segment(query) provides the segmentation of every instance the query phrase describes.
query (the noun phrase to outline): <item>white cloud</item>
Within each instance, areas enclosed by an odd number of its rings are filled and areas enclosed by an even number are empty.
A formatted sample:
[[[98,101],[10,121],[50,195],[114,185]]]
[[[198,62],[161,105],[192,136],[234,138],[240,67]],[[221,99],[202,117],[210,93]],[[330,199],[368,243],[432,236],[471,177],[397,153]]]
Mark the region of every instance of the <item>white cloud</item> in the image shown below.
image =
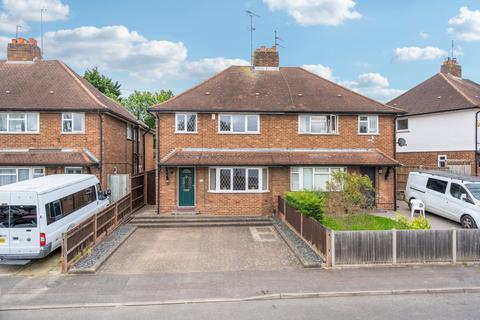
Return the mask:
[[[207,77],[231,65],[248,65],[247,61],[240,59],[229,59],[221,57],[204,59],[196,61],[188,61],[188,50],[182,42],[176,42],[160,40],[149,40],[136,32],[128,30],[125,26],[108,26],[102,27],[84,26],[75,29],[61,30],[45,33],[44,38],[45,53],[49,59],[61,59],[76,68],[84,69],[97,66],[103,70],[119,72],[123,72],[138,79],[149,81],[163,81],[175,79],[185,79],[189,77]]]
[[[20,20],[21,19],[16,19],[6,13],[0,12],[0,32],[11,33],[15,33],[16,29],[16,25],[20,25],[23,27],[22,30],[26,30],[27,26],[23,26],[25,25],[24,21]]]
[[[425,32],[421,31],[419,34],[419,36],[420,38],[425,40],[426,39],[430,38],[430,34],[429,34]]]
[[[449,55],[445,50],[435,47],[429,46],[423,48],[412,46],[408,47],[396,48],[394,51],[394,60],[404,62],[408,61],[423,60],[434,60]]]
[[[40,9],[45,8],[46,10],[43,14],[43,21],[50,21],[63,20],[67,19],[69,12],[69,6],[63,3],[59,0],[2,0],[4,10],[10,15],[17,18],[27,21],[40,21]]]
[[[322,64],[310,64],[308,65],[304,65],[301,67],[324,78],[333,81],[335,81],[335,77],[333,75],[333,69],[329,67],[321,65]]]
[[[352,90],[362,94],[379,101],[384,102],[389,101],[405,91],[400,89],[391,88],[389,82],[387,78],[378,73],[366,73],[359,75],[357,79],[352,81],[344,81],[339,84],[346,86]]]
[[[448,28],[448,32],[454,34],[461,40],[469,41],[473,41],[480,40],[480,10],[471,10],[467,7],[461,7],[459,10],[459,14],[453,18],[449,19],[448,23],[451,27]]]
[[[361,17],[360,13],[354,10],[356,3],[352,0],[263,0],[268,6],[270,10],[284,10],[299,24],[304,26],[313,25],[338,25],[342,23],[346,20],[357,19]]]

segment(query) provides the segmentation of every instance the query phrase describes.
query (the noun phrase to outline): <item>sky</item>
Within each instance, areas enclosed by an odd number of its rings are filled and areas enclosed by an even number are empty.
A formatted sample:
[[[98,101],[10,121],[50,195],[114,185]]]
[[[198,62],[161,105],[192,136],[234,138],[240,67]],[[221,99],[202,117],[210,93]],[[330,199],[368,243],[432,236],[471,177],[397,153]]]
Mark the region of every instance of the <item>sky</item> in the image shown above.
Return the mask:
[[[122,94],[127,95],[136,90],[154,90],[169,89],[178,94],[231,65],[248,65],[250,60],[250,43],[249,18],[244,11],[250,10],[261,16],[254,18],[254,47],[273,45],[275,29],[281,38],[279,50],[281,66],[300,66],[358,92],[380,101],[386,102],[437,73],[443,60],[451,54],[451,41],[454,40],[454,55],[462,66],[464,77],[480,83],[480,1],[405,0],[401,1],[367,0],[207,0],[200,1],[174,0],[122,0],[76,0],[0,0],[0,59],[5,59],[7,43],[15,37],[16,25],[20,25],[19,36],[41,39],[40,12],[43,7],[44,59],[61,59],[81,74],[88,68],[96,66],[105,74],[122,84]]]

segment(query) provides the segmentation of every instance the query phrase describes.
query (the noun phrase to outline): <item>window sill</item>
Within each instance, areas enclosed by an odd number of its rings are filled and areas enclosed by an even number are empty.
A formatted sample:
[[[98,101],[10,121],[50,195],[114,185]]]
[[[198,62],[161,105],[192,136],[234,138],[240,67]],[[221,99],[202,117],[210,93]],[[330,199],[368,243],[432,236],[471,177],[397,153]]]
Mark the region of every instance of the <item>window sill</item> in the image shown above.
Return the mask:
[[[220,132],[219,130],[218,134],[225,135],[260,135],[260,132]]]
[[[314,136],[320,135],[321,136],[338,136],[341,134],[339,133],[308,133],[298,132],[299,135]]]
[[[252,190],[244,191],[215,191],[209,190],[208,193],[217,194],[256,194],[269,193],[270,191],[271,190],[266,190],[256,191]]]
[[[10,135],[8,134],[19,135],[23,134],[26,135],[38,135],[41,133],[39,132],[0,132],[0,135]]]
[[[83,135],[86,133],[84,132],[61,132],[62,135]]]
[[[364,136],[378,136],[381,134],[377,133],[357,133],[357,135]]]
[[[397,133],[408,133],[411,131],[407,129],[405,130],[397,130]]]
[[[179,135],[183,134],[190,135],[188,134],[192,135],[192,134],[194,135],[199,133],[197,131],[193,132],[185,132],[175,131],[175,134],[181,134]]]

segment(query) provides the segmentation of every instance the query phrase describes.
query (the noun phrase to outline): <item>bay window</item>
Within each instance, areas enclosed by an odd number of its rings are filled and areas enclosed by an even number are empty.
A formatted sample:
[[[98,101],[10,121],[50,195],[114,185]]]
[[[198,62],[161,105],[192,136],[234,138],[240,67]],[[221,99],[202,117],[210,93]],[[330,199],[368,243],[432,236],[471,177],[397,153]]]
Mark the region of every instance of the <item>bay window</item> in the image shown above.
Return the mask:
[[[221,133],[245,133],[250,134],[255,133],[259,133],[259,125],[260,119],[258,114],[253,114],[248,115],[242,114],[220,114],[219,117],[218,131]]]
[[[346,168],[338,167],[291,167],[291,191],[307,190],[311,190],[326,191],[327,184],[332,178],[334,173],[340,171],[344,171]]]
[[[298,132],[304,134],[334,134],[338,133],[338,120],[337,122],[338,117],[335,115],[300,115],[299,118]]]
[[[0,133],[39,133],[39,113],[24,113],[14,112],[12,113],[0,113]]]
[[[211,167],[209,170],[209,192],[230,192],[234,193],[249,192],[259,192],[268,191],[268,168],[236,167],[228,167],[230,168],[222,167]]]
[[[83,133],[84,131],[84,113],[63,113],[62,116],[62,132],[65,133]]]
[[[358,118],[358,133],[361,134],[378,134],[378,116],[376,115],[360,115]]]

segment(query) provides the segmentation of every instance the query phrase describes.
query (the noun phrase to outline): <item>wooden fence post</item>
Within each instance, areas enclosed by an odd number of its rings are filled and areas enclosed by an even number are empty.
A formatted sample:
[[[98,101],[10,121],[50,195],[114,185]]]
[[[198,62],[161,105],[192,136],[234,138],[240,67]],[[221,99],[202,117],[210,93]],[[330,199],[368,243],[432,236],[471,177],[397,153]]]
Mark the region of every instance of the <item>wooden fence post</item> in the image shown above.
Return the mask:
[[[334,230],[331,230],[331,266],[334,267],[335,267],[335,234]]]
[[[331,230],[327,230],[326,235],[326,249],[325,247],[326,255],[325,253],[326,263],[327,267],[332,267],[332,259],[331,261],[332,253],[331,234],[332,231]]]
[[[62,239],[61,258],[61,271],[62,273],[66,273],[68,270],[68,264],[67,266],[68,259],[67,255],[68,253],[67,242],[68,244],[67,239],[66,232],[62,234]]]
[[[397,262],[397,234],[396,229],[392,229],[392,264],[396,264]]]
[[[97,240],[97,230],[98,224],[97,217],[98,219],[98,214],[97,212],[94,216],[94,242],[92,243],[96,244]]]
[[[456,229],[452,229],[452,260],[453,264],[456,264],[457,260],[457,233]]]

